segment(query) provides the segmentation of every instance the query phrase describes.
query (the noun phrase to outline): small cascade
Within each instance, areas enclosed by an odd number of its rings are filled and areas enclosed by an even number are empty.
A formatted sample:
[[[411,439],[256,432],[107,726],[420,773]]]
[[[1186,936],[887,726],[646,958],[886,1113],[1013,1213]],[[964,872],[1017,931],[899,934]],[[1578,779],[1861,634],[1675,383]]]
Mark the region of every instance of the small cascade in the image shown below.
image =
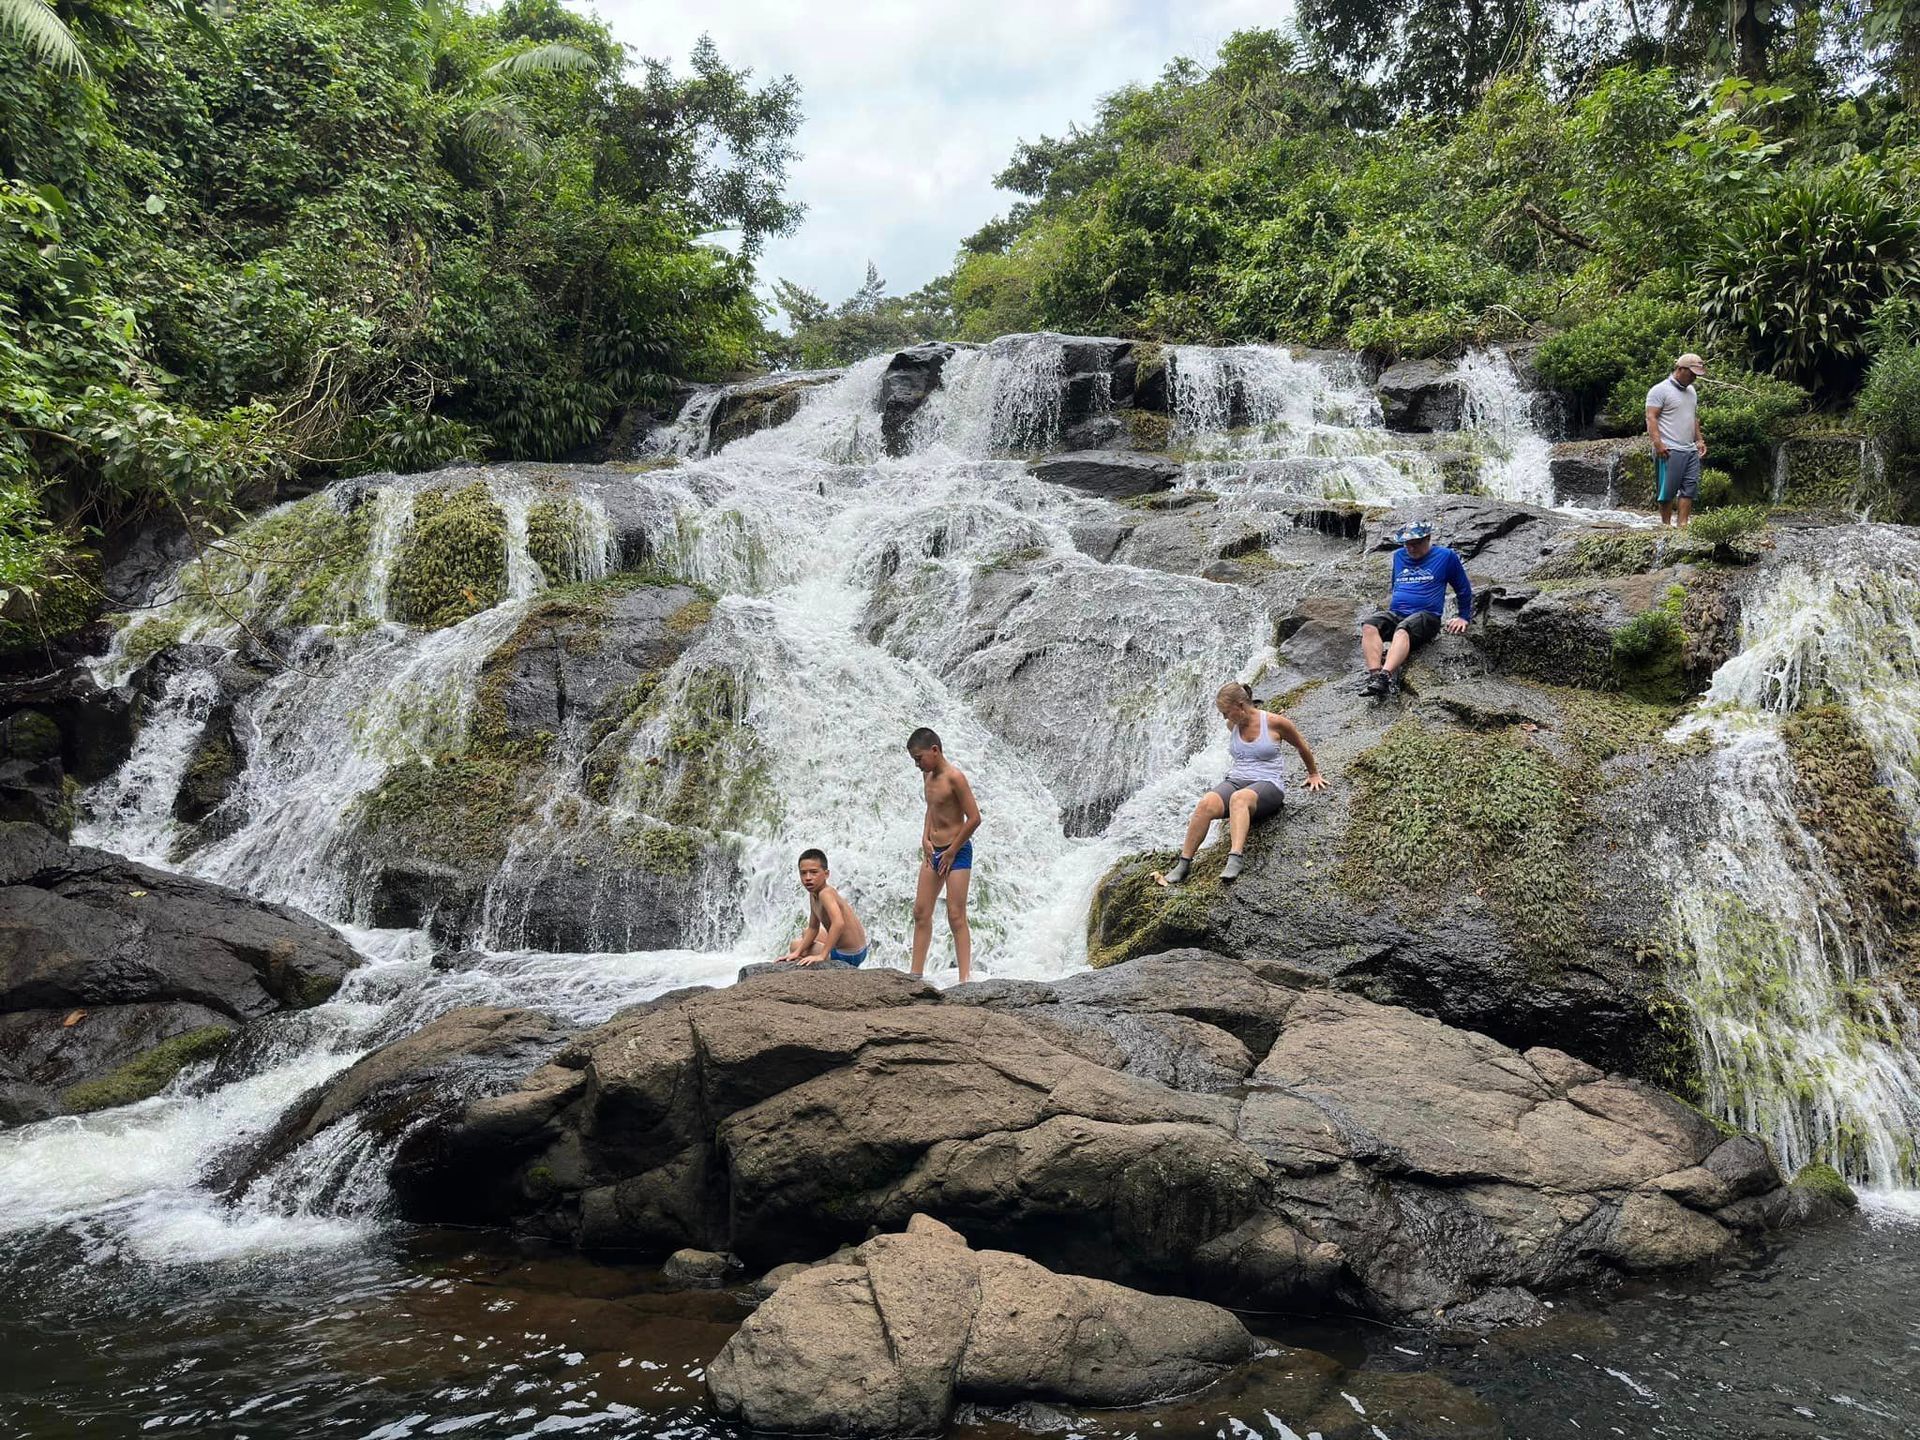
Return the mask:
[[[696,391],[689,397],[673,420],[646,433],[634,451],[635,459],[700,458],[707,455],[711,442],[714,411],[727,390],[725,386],[709,386]]]
[[[1719,827],[1692,851],[1676,837],[1667,861],[1676,881],[1673,915],[1681,960],[1674,986],[1689,1006],[1712,1107],[1725,1118],[1767,1136],[1789,1172],[1818,1159],[1875,1188],[1920,1185],[1920,1015],[1902,982],[1903,955],[1913,947],[1915,915],[1898,913],[1920,848],[1920,544],[1896,531],[1870,531],[1871,538],[1809,564],[1789,564],[1745,612],[1745,649],[1715,674],[1702,717],[1687,724],[1712,734]],[[1888,854],[1839,859],[1820,833],[1822,825],[1840,827],[1846,845],[1879,843]],[[1892,911],[1872,899],[1880,883],[1891,887]]]
[[[1480,468],[1482,486],[1488,494],[1519,503],[1551,508],[1555,502],[1549,465],[1551,444],[1536,426],[1533,394],[1526,389],[1509,356],[1499,351],[1477,350],[1460,359],[1455,372],[1462,388],[1464,427],[1483,451]]]
[[[1169,365],[1174,447],[1186,462],[1186,485],[1220,494],[1267,492],[1362,504],[1390,504],[1440,490],[1441,474],[1431,455],[1408,437],[1384,430],[1378,401],[1356,369],[1330,369],[1318,361],[1297,359],[1285,348],[1272,346],[1175,346]]]
[[[910,447],[915,454],[945,450],[962,457],[981,458],[1039,453],[1056,443],[1062,423],[1065,350],[1060,336],[1048,334],[1001,337],[983,348],[957,351],[946,363],[940,386],[913,419]]]
[[[73,838],[76,844],[112,849],[145,863],[164,864],[172,849],[177,828],[173,812],[174,800],[220,693],[220,683],[210,667],[189,662],[163,676],[150,700],[132,752],[122,767],[88,794],[85,813],[76,825]]]

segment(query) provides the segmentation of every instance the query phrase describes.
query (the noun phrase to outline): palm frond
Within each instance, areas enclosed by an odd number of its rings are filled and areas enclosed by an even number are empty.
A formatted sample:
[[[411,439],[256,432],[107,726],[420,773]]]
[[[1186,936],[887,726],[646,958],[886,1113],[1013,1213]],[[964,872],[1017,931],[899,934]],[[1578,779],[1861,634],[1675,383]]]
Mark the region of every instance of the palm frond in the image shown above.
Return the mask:
[[[74,35],[45,0],[0,0],[0,34],[12,35],[30,52],[49,65],[68,74],[83,75],[90,73],[89,67]]]
[[[569,71],[592,71],[600,68],[600,61],[589,52],[570,44],[555,42],[539,45],[503,58],[486,67],[481,73],[484,78],[502,78],[530,74]]]
[[[496,94],[480,102],[463,119],[458,134],[460,144],[475,155],[489,155],[512,150],[531,160],[537,160],[543,152],[523,113],[511,98]]]

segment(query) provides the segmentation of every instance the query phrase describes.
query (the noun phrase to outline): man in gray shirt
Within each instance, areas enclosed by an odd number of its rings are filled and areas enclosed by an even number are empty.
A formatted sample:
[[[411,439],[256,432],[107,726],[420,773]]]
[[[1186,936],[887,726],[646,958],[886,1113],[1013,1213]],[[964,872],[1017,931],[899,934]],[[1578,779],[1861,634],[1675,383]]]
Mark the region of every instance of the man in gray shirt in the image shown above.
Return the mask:
[[[1698,354],[1689,352],[1676,359],[1672,374],[1651,388],[1646,397],[1646,422],[1656,458],[1656,494],[1663,526],[1672,523],[1676,502],[1678,507],[1678,526],[1687,527],[1700,481],[1702,465],[1707,449],[1698,421],[1697,395],[1692,382],[1704,373],[1704,362]]]

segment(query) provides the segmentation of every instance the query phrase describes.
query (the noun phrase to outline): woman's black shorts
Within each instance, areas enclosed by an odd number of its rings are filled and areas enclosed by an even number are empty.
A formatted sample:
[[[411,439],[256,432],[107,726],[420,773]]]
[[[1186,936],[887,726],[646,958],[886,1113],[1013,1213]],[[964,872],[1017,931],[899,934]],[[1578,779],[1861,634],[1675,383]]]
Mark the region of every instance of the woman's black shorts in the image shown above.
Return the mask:
[[[1279,811],[1284,804],[1284,793],[1280,787],[1269,781],[1261,780],[1253,782],[1249,785],[1230,778],[1213,787],[1212,792],[1220,798],[1224,805],[1230,805],[1233,794],[1239,789],[1253,788],[1257,798],[1252,818],[1256,822],[1263,821]]]

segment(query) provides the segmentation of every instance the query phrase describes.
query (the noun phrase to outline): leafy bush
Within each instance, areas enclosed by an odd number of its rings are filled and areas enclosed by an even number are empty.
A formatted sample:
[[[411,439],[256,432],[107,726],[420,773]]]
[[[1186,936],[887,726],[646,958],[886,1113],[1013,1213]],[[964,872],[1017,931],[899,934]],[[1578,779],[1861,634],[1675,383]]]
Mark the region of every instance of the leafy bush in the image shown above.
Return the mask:
[[[1732,498],[1734,486],[1732,477],[1725,470],[1715,467],[1703,467],[1698,487],[1697,504],[1702,507],[1714,507],[1726,505]]]
[[[1535,367],[1549,384],[1578,398],[1596,399],[1606,396],[1624,376],[1663,372],[1686,346],[1690,329],[1697,323],[1697,312],[1687,304],[1655,296],[1641,294],[1628,297],[1596,317],[1569,328],[1545,342],[1537,353]]]
[[[1791,180],[1742,213],[1716,236],[1697,271],[1700,299],[1712,339],[1724,347],[1744,349],[1760,371],[1834,394],[1851,394],[1866,363],[1867,325],[1880,300],[1920,281],[1920,225],[1910,204],[1859,169],[1846,169]]]
[[[1856,409],[1861,425],[1895,456],[1920,456],[1920,345],[1911,344],[1896,348],[1883,348],[1873,361]]]
[[[1736,540],[1762,532],[1768,524],[1770,508],[1761,504],[1737,506],[1726,506],[1693,516],[1688,529],[1690,538],[1718,549],[1731,548]]]

